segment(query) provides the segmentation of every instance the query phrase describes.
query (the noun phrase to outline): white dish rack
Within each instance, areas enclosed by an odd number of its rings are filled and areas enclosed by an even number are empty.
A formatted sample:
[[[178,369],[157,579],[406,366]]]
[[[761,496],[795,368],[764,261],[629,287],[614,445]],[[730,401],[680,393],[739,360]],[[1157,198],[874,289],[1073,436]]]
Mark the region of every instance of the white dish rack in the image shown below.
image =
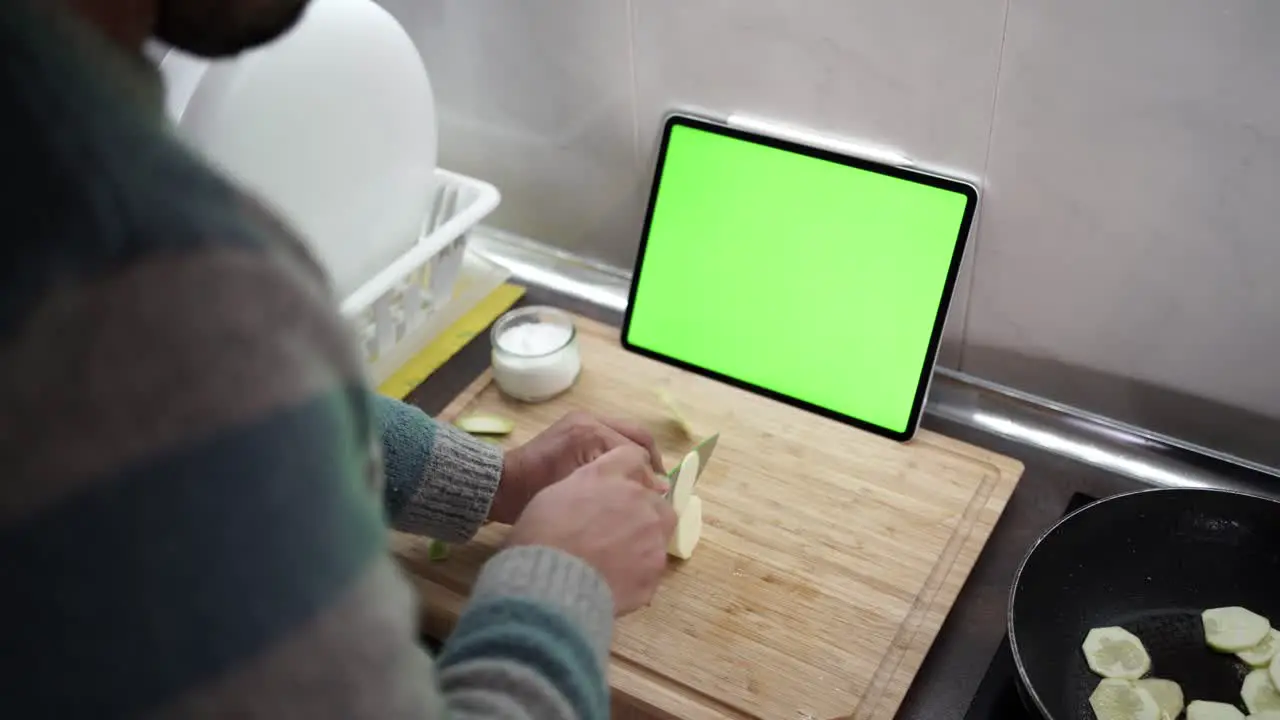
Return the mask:
[[[380,383],[402,366],[441,329],[433,322],[451,299],[462,267],[469,235],[478,223],[495,209],[500,201],[500,192],[491,184],[442,169],[437,169],[435,196],[419,242],[346,298],[341,305],[341,312],[355,327],[367,367],[376,383]]]

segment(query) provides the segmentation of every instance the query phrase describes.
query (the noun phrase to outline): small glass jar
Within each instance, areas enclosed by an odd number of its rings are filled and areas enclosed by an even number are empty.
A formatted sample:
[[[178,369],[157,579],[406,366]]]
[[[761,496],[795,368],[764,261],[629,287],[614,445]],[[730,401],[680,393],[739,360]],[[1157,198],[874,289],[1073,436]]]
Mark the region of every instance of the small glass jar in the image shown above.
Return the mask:
[[[580,374],[581,364],[576,329],[569,314],[551,307],[535,306],[510,311],[497,320],[491,331],[493,376],[500,390],[512,398],[527,402],[540,402],[561,394],[572,386]]]

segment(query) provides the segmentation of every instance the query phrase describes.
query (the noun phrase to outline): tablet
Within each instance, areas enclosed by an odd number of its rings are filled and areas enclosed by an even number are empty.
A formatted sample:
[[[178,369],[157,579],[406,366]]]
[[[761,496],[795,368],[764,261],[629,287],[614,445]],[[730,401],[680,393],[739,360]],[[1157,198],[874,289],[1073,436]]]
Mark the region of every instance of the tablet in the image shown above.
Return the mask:
[[[897,440],[909,440],[917,428],[977,199],[977,189],[968,183],[906,168],[883,165],[689,116],[673,115],[665,123],[622,333],[623,346],[629,350]]]

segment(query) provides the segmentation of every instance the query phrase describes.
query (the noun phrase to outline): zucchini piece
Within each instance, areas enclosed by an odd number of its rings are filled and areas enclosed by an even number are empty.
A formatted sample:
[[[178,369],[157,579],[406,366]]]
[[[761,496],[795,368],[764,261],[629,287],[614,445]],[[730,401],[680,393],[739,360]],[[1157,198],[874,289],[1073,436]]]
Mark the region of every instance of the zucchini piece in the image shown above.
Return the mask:
[[[1202,613],[1206,643],[1215,650],[1234,653],[1252,648],[1263,640],[1271,629],[1269,621],[1265,618],[1242,607],[1223,607],[1206,610]]]
[[[671,477],[672,482],[669,492],[672,506],[677,516],[683,515],[690,500],[693,496],[693,491],[697,478],[700,461],[696,452],[690,452],[685,457]]]
[[[428,559],[432,562],[439,562],[448,559],[450,549],[448,544],[439,540],[432,539],[429,543],[428,548]]]
[[[1258,713],[1254,713],[1247,716],[1247,720],[1280,720],[1280,711],[1265,711]]]
[[[1140,678],[1150,670],[1150,657],[1139,639],[1122,627],[1103,627],[1089,630],[1082,647],[1088,665],[1093,672],[1105,678],[1114,678],[1133,680]]]
[[[1273,659],[1269,667],[1269,676],[1274,686],[1280,689],[1280,659]]]
[[[1245,720],[1244,714],[1236,707],[1225,703],[1202,701],[1197,700],[1188,704],[1186,711],[1187,720]]]
[[[1102,680],[1090,696],[1090,703],[1097,720],[1162,720],[1161,710],[1155,700],[1147,690],[1139,688],[1130,680],[1107,678]]]
[[[682,412],[674,399],[666,389],[659,389],[658,394],[672,420],[685,436],[691,438],[695,437],[695,433],[691,424]]]
[[[468,433],[475,435],[504,436],[510,434],[514,429],[515,425],[513,421],[496,415],[474,414],[459,418],[455,423],[457,427]]]
[[[1135,684],[1138,688],[1147,690],[1156,702],[1165,719],[1172,720],[1180,716],[1184,709],[1184,694],[1180,686],[1175,682],[1169,680],[1157,678],[1138,679]]]
[[[1241,688],[1241,697],[1250,713],[1257,713],[1265,711],[1280,711],[1280,695],[1267,670],[1257,669],[1246,675]]]
[[[676,529],[669,543],[667,553],[684,561],[690,558],[699,542],[702,528],[702,499],[694,495],[689,500],[684,512],[680,515]]]
[[[1280,647],[1280,631],[1273,629],[1258,644],[1246,650],[1235,653],[1240,659],[1250,666],[1256,668],[1265,668],[1272,663],[1277,651]]]

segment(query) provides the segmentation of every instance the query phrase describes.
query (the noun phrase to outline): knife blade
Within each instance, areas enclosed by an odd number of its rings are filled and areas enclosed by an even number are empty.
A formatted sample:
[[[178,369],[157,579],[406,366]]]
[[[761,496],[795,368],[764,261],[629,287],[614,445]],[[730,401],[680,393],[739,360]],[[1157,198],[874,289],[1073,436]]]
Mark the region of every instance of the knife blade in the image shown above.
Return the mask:
[[[699,463],[693,486],[695,489],[716,447],[720,433],[716,433],[702,441],[691,451],[697,454]],[[683,464],[683,460],[671,470],[666,475],[669,486],[674,487],[675,480]],[[664,496],[670,499],[671,493],[669,489]]]
[[[697,483],[703,474],[713,454],[721,434],[717,432],[708,438],[704,440],[695,448],[699,461],[699,465],[698,470],[695,476],[694,487],[696,488]]]

